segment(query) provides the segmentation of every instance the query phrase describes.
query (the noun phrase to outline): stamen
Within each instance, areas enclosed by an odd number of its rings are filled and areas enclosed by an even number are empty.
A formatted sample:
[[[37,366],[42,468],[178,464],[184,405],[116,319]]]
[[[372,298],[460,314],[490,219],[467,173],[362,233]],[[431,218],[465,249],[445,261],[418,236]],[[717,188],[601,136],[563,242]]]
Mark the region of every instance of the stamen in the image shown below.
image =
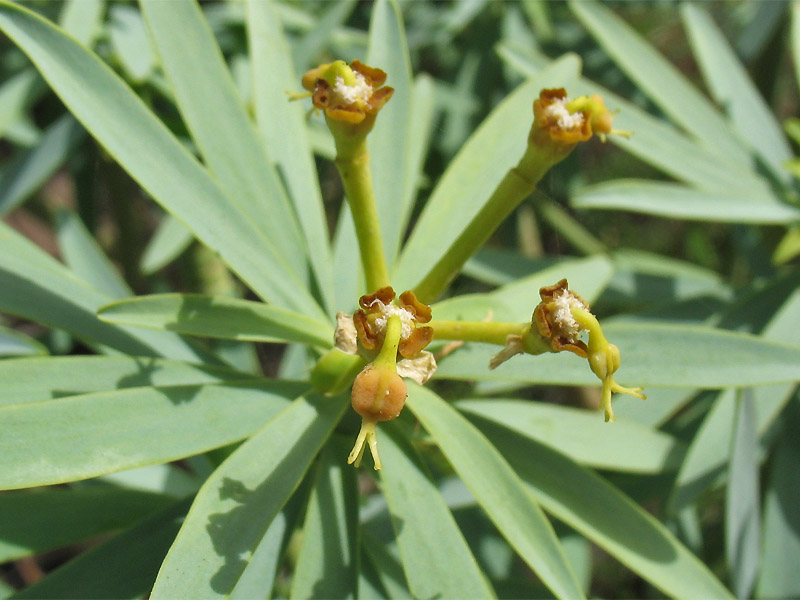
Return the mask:
[[[373,93],[373,89],[367,82],[363,75],[355,72],[355,84],[351,86],[346,85],[343,77],[339,76],[336,77],[333,91],[338,97],[341,104],[347,104],[364,103],[368,102]]]

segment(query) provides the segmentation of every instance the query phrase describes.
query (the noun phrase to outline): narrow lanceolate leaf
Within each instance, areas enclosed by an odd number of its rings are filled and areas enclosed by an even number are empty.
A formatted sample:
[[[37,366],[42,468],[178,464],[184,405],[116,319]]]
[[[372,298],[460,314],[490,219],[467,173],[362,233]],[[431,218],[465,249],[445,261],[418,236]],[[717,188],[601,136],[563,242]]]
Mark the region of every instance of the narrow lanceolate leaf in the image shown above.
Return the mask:
[[[681,13],[693,51],[712,95],[719,105],[725,107],[734,128],[745,146],[752,149],[770,169],[774,177],[788,185],[791,181],[791,177],[782,164],[792,157],[792,152],[775,117],[748,75],[745,68],[705,10],[691,3],[681,4]]]
[[[410,289],[425,276],[425,266],[433,266],[470,221],[480,210],[508,169],[516,165],[525,150],[528,132],[533,121],[532,104],[542,88],[564,86],[577,77],[580,64],[576,57],[568,56],[558,61],[518,88],[493,111],[470,138],[450,165],[431,196],[419,220],[396,265],[392,279],[397,289]],[[491,165],[487,164],[485,156],[492,156]]]
[[[689,600],[697,598],[732,598],[730,592],[721,584],[701,561],[684,546],[659,522],[617,489],[592,472],[579,466],[552,448],[485,420],[475,420],[482,431],[527,484],[529,492],[549,512],[599,546],[664,592],[667,596]]]
[[[485,437],[459,413],[438,396],[424,388],[414,386],[409,388],[408,406],[433,438],[461,478],[502,534],[548,588],[559,598],[583,598],[584,594],[574,576],[550,523],[525,489],[521,481],[505,460]]]
[[[276,8],[271,1],[249,0],[246,6],[246,22],[252,71],[253,103],[258,129],[268,154],[280,170],[306,240],[308,255],[324,300],[328,308],[332,308],[334,274],[327,224],[305,117],[306,110],[300,102],[287,102],[286,91],[300,89],[300,79],[292,68],[292,60]]]
[[[711,191],[696,189],[681,185],[643,180],[616,180],[612,182],[590,186],[579,190],[570,203],[577,208],[593,208],[623,210],[677,219],[741,223],[772,224],[794,223],[800,219],[800,210],[771,196],[765,196],[757,202],[753,202],[753,196],[747,192]]]
[[[0,361],[0,406],[36,402],[69,396],[133,387],[190,385],[231,381],[244,378],[249,376],[227,368],[212,366],[202,366],[176,361],[143,357],[113,356],[63,356],[65,357],[25,358]]]
[[[141,258],[140,268],[143,274],[148,275],[154,273],[174,260],[184,252],[194,238],[192,232],[179,220],[167,213],[162,219],[158,227],[146,247]]]
[[[57,235],[62,255],[67,265],[82,279],[103,293],[113,298],[123,298],[134,294],[133,292],[107,257],[91,234],[86,228],[77,213],[62,211],[57,214]]]
[[[309,501],[303,532],[303,541],[296,564],[291,593],[291,598],[317,598],[323,595],[330,598],[357,598],[359,523],[358,511],[359,499],[357,472],[343,460],[349,451],[352,440],[333,435],[321,454],[315,481]]]
[[[332,347],[333,333],[332,328],[315,320],[292,311],[257,302],[227,297],[216,297],[193,294],[158,294],[127,299],[101,307],[97,313],[103,321],[129,325],[168,330],[190,335],[247,341],[286,342],[296,342],[328,347]]]
[[[0,310],[50,326],[63,329],[90,343],[101,344],[138,356],[165,356],[185,360],[216,360],[207,353],[196,350],[174,333],[148,331],[103,323],[95,315],[96,309],[113,299],[91,287],[31,242],[0,222]]]
[[[413,93],[410,60],[400,5],[394,0],[381,0],[374,5],[370,24],[369,45],[366,60],[367,64],[384,70],[387,74],[387,84],[395,90],[390,102],[382,109],[368,140],[371,169],[385,252],[390,269],[398,252],[413,199],[411,193],[410,137],[408,125],[416,120],[411,113],[413,102]]]
[[[676,479],[667,507],[670,513],[674,516],[694,502],[701,493],[713,485],[726,470],[732,444],[736,410],[736,390],[728,389],[719,394],[691,442]]]
[[[277,514],[298,486],[314,457],[342,415],[348,403],[344,396],[333,398],[311,396],[299,398],[269,422],[253,437],[234,452],[213,474],[199,492],[182,528],[161,569],[152,594],[154,599],[182,597],[223,598],[231,593],[248,565],[249,559]]]
[[[241,212],[235,210],[233,202],[203,168],[118,76],[96,56],[48,22],[25,8],[5,3],[0,5],[0,27],[29,57],[49,84],[83,125],[151,196],[182,221],[204,243],[219,253],[223,260],[261,297],[284,307],[293,307],[306,314],[325,320],[319,307],[271,244]]]
[[[731,447],[729,480],[726,494],[725,513],[725,534],[726,556],[733,588],[738,598],[749,598],[758,573],[760,544],[760,521],[758,435],[754,399],[750,390],[743,390],[736,401],[736,416],[734,428],[733,443]]]
[[[717,149],[720,155],[741,168],[748,164],[748,157],[738,140],[731,132],[726,122],[707,99],[672,65],[659,54],[628,25],[607,8],[594,1],[573,2],[569,4],[573,13],[617,64],[649,97],[664,113],[693,136],[701,140],[707,147]]]
[[[686,448],[672,436],[632,422],[621,421],[609,428],[597,415],[585,410],[563,407],[545,403],[517,400],[488,399],[484,400],[460,400],[454,404],[458,409],[494,422],[554,448],[579,463],[587,466],[614,471],[654,473],[678,469]],[[637,452],[631,452],[630,448],[637,448]]]
[[[0,173],[0,214],[7,214],[38,190],[66,160],[86,135],[84,130],[71,115],[64,115],[47,128],[35,147],[19,152],[9,161]]]
[[[800,488],[800,471],[797,467],[797,458],[800,454],[800,403],[796,397],[782,420],[784,427],[778,440],[771,462],[764,502],[763,546],[759,577],[755,596],[759,598],[787,598],[800,597],[800,512],[800,505],[797,501],[797,495]]]
[[[417,453],[398,428],[381,426],[380,450],[384,467],[381,472],[382,489],[388,505],[409,588],[415,598],[483,598],[496,596],[479,567],[440,492]]]
[[[174,503],[174,499],[164,495],[124,489],[111,486],[95,486],[87,488],[69,489],[52,488],[40,490],[0,494],[0,560],[5,562],[78,542],[127,527],[145,516]]]
[[[169,2],[141,0],[140,6],[181,113],[206,164],[238,211],[244,214],[273,245],[277,253],[300,279],[304,278],[306,266],[305,246],[284,190],[245,110],[220,50],[198,4],[192,0],[173,0]]]
[[[172,461],[235,442],[250,435],[305,389],[301,384],[260,380],[255,383],[180,386],[157,388],[137,388],[68,397],[53,401],[10,405],[0,408],[0,418],[10,432],[0,440],[1,467],[0,472],[0,489],[15,489],[80,480],[135,467]]]
[[[603,327],[607,338],[620,348],[622,364],[615,378],[621,382],[646,386],[715,388],[762,385],[800,380],[800,346],[765,339],[757,336],[695,326],[636,323],[617,323]],[[497,350],[497,346],[473,344],[460,349],[441,361],[436,377],[493,381],[505,380],[568,385],[599,385],[598,380],[591,372],[586,361],[567,353],[517,356],[490,372],[487,367],[489,359]]]
[[[177,533],[188,508],[188,501],[181,501],[148,518],[116,537],[84,553],[52,572],[35,584],[16,594],[19,598],[41,599],[46,598],[140,598],[146,596],[151,589],[160,565]]]
[[[13,329],[0,326],[0,357],[17,356],[24,356],[47,355],[48,351],[46,347],[34,339]]]

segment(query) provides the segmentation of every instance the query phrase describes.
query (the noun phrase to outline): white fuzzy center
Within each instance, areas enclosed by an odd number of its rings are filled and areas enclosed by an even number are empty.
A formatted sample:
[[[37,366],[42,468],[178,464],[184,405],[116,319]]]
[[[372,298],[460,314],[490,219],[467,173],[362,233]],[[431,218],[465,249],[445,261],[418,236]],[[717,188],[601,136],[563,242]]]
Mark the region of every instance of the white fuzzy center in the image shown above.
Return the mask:
[[[576,321],[571,312],[571,308],[575,307],[585,309],[585,305],[571,294],[568,290],[563,290],[559,295],[554,298],[554,302],[556,309],[553,318],[555,322],[561,330],[571,341],[575,341],[582,329],[581,325]]]
[[[567,99],[557,99],[546,108],[545,114],[556,119],[558,127],[565,130],[579,128],[583,125],[584,119],[584,115],[579,112],[571,114],[566,107]]]
[[[341,104],[352,104],[360,102],[364,103],[368,102],[373,92],[372,88],[366,81],[363,75],[355,72],[355,78],[356,82],[353,86],[349,86],[344,83],[344,79],[340,76],[336,76],[333,92],[338,98]]]
[[[375,319],[374,324],[381,336],[385,332],[389,317],[395,315],[399,317],[402,325],[401,334],[401,341],[410,337],[415,328],[415,323],[413,314],[409,311],[391,304],[384,304],[379,300],[375,299],[369,308],[377,308],[381,314]]]

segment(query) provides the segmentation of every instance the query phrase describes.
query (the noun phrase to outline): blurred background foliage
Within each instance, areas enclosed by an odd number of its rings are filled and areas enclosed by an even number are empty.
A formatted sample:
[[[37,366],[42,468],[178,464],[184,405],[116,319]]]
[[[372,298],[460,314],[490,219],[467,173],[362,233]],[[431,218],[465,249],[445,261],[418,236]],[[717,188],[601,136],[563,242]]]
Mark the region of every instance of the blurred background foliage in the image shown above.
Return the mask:
[[[798,181],[770,174],[781,208],[771,217],[759,217],[756,206],[742,218],[669,217],[652,210],[591,210],[577,200],[594,185],[623,178],[672,183],[675,179],[620,144],[583,144],[545,179],[534,202],[521,206],[455,283],[455,292],[483,291],[508,280],[517,264],[524,273],[559,256],[589,255],[627,249],[614,255],[620,273],[596,304],[602,317],[625,311],[628,319],[656,317],[759,332],[783,300],[796,291]],[[2,38],[0,52],[0,214],[6,223],[78,271],[88,232],[122,275],[109,274],[102,284],[124,296],[128,285],[138,294],[176,291],[238,296],[245,290],[219,259],[165,214],[73,119],[14,44]],[[527,69],[570,52],[582,58],[582,74],[658,119],[675,119],[589,30],[569,4],[560,2],[463,0],[452,2],[401,2],[413,71],[433,77],[435,102],[422,188],[413,214],[416,218],[443,171],[485,116],[523,80]],[[69,2],[39,0],[24,4],[59,24],[106,61],[191,150],[193,143],[176,107],[137,5],[128,2],[84,0]],[[797,153],[798,64],[797,4],[751,1],[702,3],[779,124],[785,124]],[[754,589],[761,598],[800,592],[795,559],[769,566],[755,589],[752,578],[742,582],[726,563],[722,532],[726,526],[724,472],[715,464],[698,466],[706,484],[683,503],[699,502],[696,515],[665,509],[666,501],[689,466],[649,474],[603,471],[604,476],[668,522],[672,530],[722,578],[746,596]],[[333,58],[364,58],[372,3],[307,1],[278,4],[298,73]],[[669,1],[630,1],[604,3],[706,95],[715,97],[688,40],[680,5]],[[477,552],[501,596],[530,595],[529,574],[474,503],[460,497],[461,487],[442,487],[463,532]],[[561,539],[593,595],[612,598],[658,596],[648,584],[564,526]],[[8,313],[0,318],[0,355],[86,354],[94,351],[62,330]],[[714,445],[716,439],[703,437],[710,411],[724,412],[716,393],[698,392],[691,403],[675,403],[675,415],[653,403],[628,410],[683,441],[683,450],[699,442]],[[243,5],[232,2],[201,3],[245,102],[252,97]],[[761,471],[787,473],[798,457],[788,434],[798,426],[796,398],[781,417],[760,422],[760,453],[767,458]],[[319,119],[309,122],[329,225],[334,229],[343,199],[339,179],[332,164],[333,146]],[[1,571],[8,592],[37,581],[43,574],[86,548],[81,545],[5,564]],[[259,344],[255,353],[251,346],[216,341],[214,347],[241,370],[279,373],[284,346]],[[762,488],[768,526],[789,522],[797,545],[799,512],[777,518],[768,509],[780,493],[797,498],[797,474]],[[591,393],[536,389],[517,392],[562,403],[591,404]],[[446,382],[435,387],[445,397],[458,397],[469,384]],[[668,286],[678,272],[693,289],[682,296]],[[290,571],[276,586],[277,595],[289,593]],[[503,389],[488,383],[476,388],[487,395]],[[723,144],[711,149],[722,157],[735,150]],[[713,418],[732,424],[732,409]],[[659,256],[680,259],[683,264],[659,262]],[[627,287],[629,274],[639,283],[633,292]]]

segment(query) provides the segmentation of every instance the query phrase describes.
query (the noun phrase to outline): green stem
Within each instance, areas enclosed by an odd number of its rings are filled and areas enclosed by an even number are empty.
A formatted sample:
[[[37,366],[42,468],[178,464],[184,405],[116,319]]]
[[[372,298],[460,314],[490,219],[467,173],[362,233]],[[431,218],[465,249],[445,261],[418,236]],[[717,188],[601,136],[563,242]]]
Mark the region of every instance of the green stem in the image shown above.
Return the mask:
[[[487,202],[413,291],[421,302],[429,304],[435,301],[447,287],[466,262],[491,236],[498,227],[519,204],[532,193],[536,185],[550,168],[563,157],[556,160],[541,151],[533,144],[529,144],[525,153],[517,166],[509,170]]]
[[[342,180],[346,197],[350,207],[358,240],[362,264],[366,279],[367,292],[372,292],[389,285],[389,278],[369,166],[369,154],[367,150],[365,137],[354,143],[340,144],[338,138],[334,137],[337,142],[337,155],[335,162]]]
[[[508,334],[521,336],[531,328],[530,323],[469,322],[465,321],[432,321],[424,325],[434,329],[434,339],[441,340],[453,340],[477,342],[505,345]]]
[[[387,367],[396,372],[397,354],[402,331],[402,323],[399,316],[395,315],[391,315],[388,319],[384,336],[384,340],[379,353],[373,362],[374,367]]]

